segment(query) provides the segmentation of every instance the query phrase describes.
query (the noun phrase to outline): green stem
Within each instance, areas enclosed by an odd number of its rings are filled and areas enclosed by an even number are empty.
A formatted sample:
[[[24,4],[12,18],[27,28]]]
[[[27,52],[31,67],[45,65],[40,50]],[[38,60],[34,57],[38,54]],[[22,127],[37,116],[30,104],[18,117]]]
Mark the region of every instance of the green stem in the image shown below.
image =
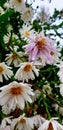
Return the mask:
[[[48,115],[48,119],[50,120],[51,118],[50,111],[49,113],[47,102],[46,104],[45,98],[42,92],[42,97],[44,104],[44,105],[46,109],[46,111]]]

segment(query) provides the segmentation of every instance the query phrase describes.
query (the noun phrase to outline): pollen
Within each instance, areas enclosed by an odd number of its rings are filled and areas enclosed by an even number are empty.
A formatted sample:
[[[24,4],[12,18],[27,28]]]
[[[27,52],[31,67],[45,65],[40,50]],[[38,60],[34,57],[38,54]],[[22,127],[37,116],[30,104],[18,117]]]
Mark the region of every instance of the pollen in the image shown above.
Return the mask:
[[[28,72],[32,70],[32,65],[28,64],[23,68],[25,69],[22,69],[26,72]]]
[[[17,86],[15,86],[12,88],[11,89],[11,93],[14,95],[18,95],[22,94],[23,90],[23,87],[19,86],[15,85]]]
[[[15,54],[13,54],[12,57],[13,60],[17,59],[17,55]]]
[[[36,44],[36,46],[39,48],[37,49],[42,49],[40,48],[44,47],[45,42],[45,38],[43,38],[39,40],[38,41]]]
[[[3,68],[4,67],[0,66],[0,73],[3,72]]]
[[[26,120],[22,118],[20,121],[20,123],[25,124],[26,122]]]
[[[27,31],[25,31],[25,36],[30,36],[30,33]]]

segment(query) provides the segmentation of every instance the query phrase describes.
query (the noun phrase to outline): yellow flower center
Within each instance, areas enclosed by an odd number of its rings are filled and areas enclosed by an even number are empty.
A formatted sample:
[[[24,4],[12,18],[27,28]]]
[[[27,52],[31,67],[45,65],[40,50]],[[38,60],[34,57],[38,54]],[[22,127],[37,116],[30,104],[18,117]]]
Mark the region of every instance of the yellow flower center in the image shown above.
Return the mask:
[[[32,65],[28,64],[23,68],[25,69],[22,69],[26,72],[28,72],[32,70]]]
[[[30,33],[27,31],[25,31],[25,36],[30,36]]]
[[[43,38],[37,41],[36,46],[39,48],[37,49],[42,49],[40,48],[44,47],[45,42],[45,38]]]
[[[17,55],[15,54],[13,54],[12,57],[13,60],[17,59]]]
[[[26,122],[26,120],[22,118],[20,121],[20,123],[25,124]]]
[[[22,87],[18,85],[12,85],[15,87],[11,88],[11,92],[12,94],[17,96],[18,95],[22,94],[23,90],[23,87]]]
[[[0,66],[0,73],[3,72],[3,68],[4,67]]]

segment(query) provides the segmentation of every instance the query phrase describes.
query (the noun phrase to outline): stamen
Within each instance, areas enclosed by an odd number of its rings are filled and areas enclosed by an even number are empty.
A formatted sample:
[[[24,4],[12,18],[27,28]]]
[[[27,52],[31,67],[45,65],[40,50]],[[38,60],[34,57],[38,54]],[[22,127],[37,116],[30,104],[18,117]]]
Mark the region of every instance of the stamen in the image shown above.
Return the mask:
[[[25,36],[30,36],[30,33],[27,31],[25,31]]]
[[[20,121],[20,123],[25,124],[26,122],[26,120],[22,118]]]
[[[21,0],[16,0],[20,3],[23,1]]]
[[[22,94],[23,90],[23,87],[16,85],[12,85],[15,87],[11,88],[11,93],[14,95],[18,95]]]
[[[28,64],[24,67],[23,71],[24,70],[26,72],[30,72],[28,71],[32,70],[32,65]]]
[[[42,49],[40,48],[44,47],[45,39],[43,38],[39,40],[38,40],[36,44],[36,46],[39,48],[37,49]]]
[[[51,122],[50,122],[47,130],[54,130]]]
[[[4,67],[0,66],[0,73],[3,72],[3,68]]]
[[[13,60],[17,59],[17,55],[15,54],[13,54],[12,57]]]

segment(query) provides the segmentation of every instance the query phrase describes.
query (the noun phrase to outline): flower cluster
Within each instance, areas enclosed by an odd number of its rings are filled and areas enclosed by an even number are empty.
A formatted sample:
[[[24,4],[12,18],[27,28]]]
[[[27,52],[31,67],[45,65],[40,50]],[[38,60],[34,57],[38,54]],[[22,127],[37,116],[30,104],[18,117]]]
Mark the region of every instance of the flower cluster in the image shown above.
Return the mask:
[[[51,21],[54,21],[51,17],[49,22],[49,15],[47,15],[45,10],[42,10],[46,13],[42,12],[43,18],[43,22],[38,16],[36,20],[35,21],[34,17],[36,10],[34,10],[32,4],[29,4],[27,0],[6,0],[5,2],[1,3],[0,12],[1,21],[0,22],[0,33],[1,31],[0,38],[0,69],[0,119],[0,130],[63,130],[63,66],[62,53],[61,55],[62,50],[56,41],[52,37],[45,32],[49,31],[47,29],[55,27],[54,24],[52,27]]]

